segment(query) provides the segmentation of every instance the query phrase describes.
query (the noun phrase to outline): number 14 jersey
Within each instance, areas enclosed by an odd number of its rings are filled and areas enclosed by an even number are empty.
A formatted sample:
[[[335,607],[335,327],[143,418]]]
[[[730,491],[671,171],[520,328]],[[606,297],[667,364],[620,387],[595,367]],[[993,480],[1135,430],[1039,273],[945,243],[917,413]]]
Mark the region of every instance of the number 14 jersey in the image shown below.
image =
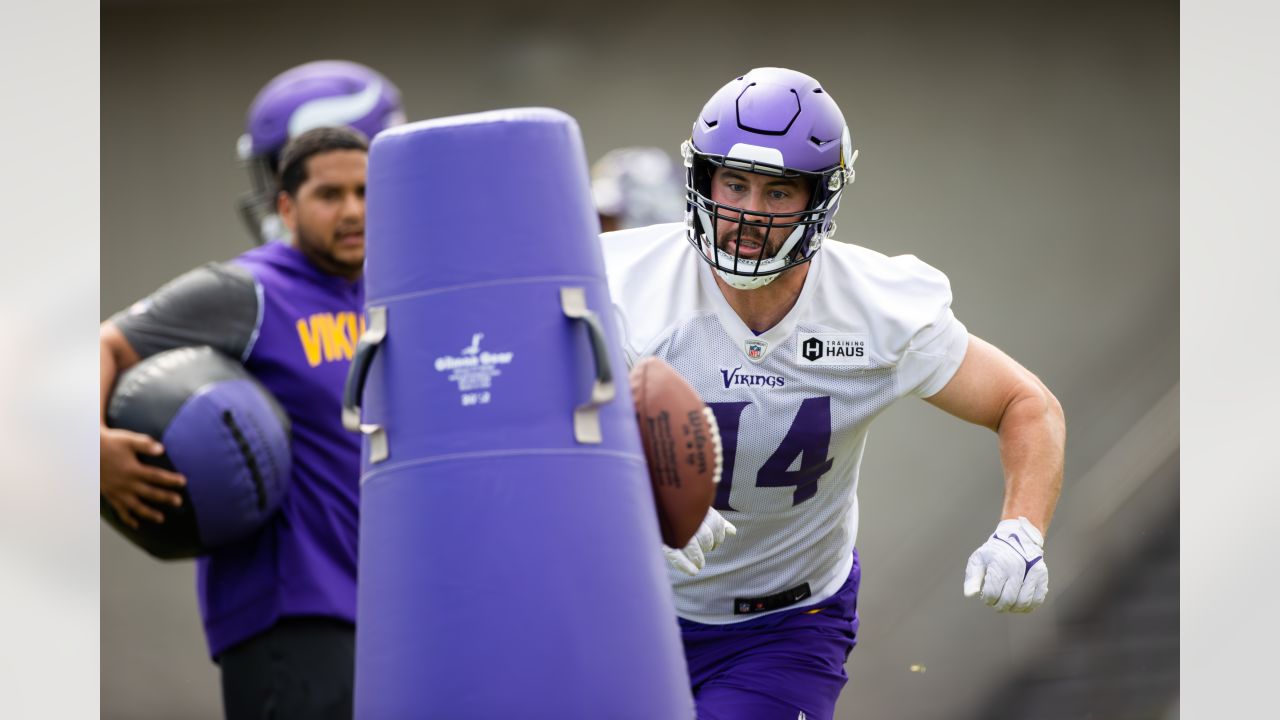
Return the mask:
[[[968,333],[952,313],[949,281],[942,273],[910,255],[891,257],[853,245],[830,241],[814,258],[795,306],[774,328],[756,336],[725,301],[708,265],[687,241],[683,223],[652,226],[602,235],[607,274],[629,361],[651,354],[668,362],[690,383],[716,415],[724,447],[724,471],[714,505],[739,531],[707,556],[705,567],[694,578],[670,569],[678,615],[700,623],[725,624],[819,602],[831,596],[849,576],[858,524],[857,489],[860,463],[870,423],[885,407],[908,395],[928,397],[947,385],[967,349]]]

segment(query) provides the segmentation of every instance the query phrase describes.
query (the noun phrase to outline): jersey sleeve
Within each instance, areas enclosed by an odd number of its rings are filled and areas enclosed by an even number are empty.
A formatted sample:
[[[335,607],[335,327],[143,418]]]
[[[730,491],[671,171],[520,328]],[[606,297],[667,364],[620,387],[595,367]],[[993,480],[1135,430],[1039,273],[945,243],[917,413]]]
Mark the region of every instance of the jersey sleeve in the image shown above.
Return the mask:
[[[261,304],[260,287],[247,269],[231,263],[210,263],[180,276],[129,308],[110,318],[138,354],[144,358],[177,347],[208,345],[242,362],[249,354],[259,326]]]
[[[906,393],[926,399],[941,390],[950,380],[958,369],[966,353],[969,335],[963,323],[956,318],[949,305],[950,295],[948,291],[947,302],[933,323],[923,328],[911,339],[899,366],[899,383]]]
[[[969,334],[953,312],[951,283],[944,273],[909,253],[892,257],[858,246],[832,246],[838,253],[828,258],[838,263],[829,272],[835,272],[837,280],[828,284],[827,294],[823,299],[828,308],[822,324],[835,327],[852,318],[850,329],[869,331],[872,343],[870,353],[875,366],[894,368],[896,396],[929,397],[943,388],[955,374],[967,350]]]
[[[613,308],[618,336],[618,345],[621,349],[628,370],[634,367],[639,358],[638,352],[630,344],[630,326],[625,311],[621,305],[614,303]]]
[[[630,364],[634,364],[643,354],[650,354],[655,343],[681,319],[698,310],[699,285],[698,272],[702,262],[683,239],[684,227],[683,223],[671,223],[602,234],[601,240],[606,276],[620,336],[618,340]]]

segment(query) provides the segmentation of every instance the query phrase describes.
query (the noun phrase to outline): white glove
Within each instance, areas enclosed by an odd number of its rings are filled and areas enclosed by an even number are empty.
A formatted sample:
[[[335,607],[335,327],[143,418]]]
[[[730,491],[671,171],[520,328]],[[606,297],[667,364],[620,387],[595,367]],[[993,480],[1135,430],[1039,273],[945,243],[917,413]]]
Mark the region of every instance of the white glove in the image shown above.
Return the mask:
[[[970,597],[980,594],[985,603],[992,606],[999,612],[1029,612],[1044,603],[1048,585],[1048,571],[1043,558],[1043,535],[1024,517],[1020,516],[1016,519],[1007,519],[1000,522],[992,536],[970,556],[965,570],[964,595]]]
[[[694,536],[682,549],[677,550],[663,544],[663,551],[672,566],[691,577],[695,575],[705,566],[705,555],[720,546],[727,536],[736,535],[736,527],[713,508],[709,508],[708,512]]]

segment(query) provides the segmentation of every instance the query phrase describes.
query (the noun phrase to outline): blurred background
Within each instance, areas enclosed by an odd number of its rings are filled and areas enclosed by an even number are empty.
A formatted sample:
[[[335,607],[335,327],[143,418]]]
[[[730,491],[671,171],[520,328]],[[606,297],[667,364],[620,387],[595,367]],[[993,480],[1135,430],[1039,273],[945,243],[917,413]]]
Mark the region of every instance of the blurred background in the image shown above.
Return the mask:
[[[995,437],[916,402],[895,406],[874,427],[862,472],[860,634],[838,718],[1176,718],[1178,686],[1178,326],[1178,4],[1171,2],[1032,4],[1009,1],[858,3],[784,6],[751,0],[599,8],[596,3],[500,0],[449,7],[391,3],[103,0],[101,7],[101,318],[107,317],[198,263],[231,257],[252,245],[234,209],[249,180],[234,154],[248,104],[265,81],[295,64],[324,57],[356,60],[379,70],[400,87],[409,120],[525,105],[555,106],[578,119],[592,161],[618,146],[653,145],[675,154],[702,103],[725,82],[753,66],[784,65],[816,76],[843,109],[859,153],[857,182],[841,203],[838,238],[891,254],[912,253],[949,274],[961,320],[1037,373],[1062,401],[1069,425],[1065,487],[1048,543],[1050,602],[1029,616],[999,615],[960,594],[965,559],[998,521],[1002,484]],[[207,657],[194,594],[194,564],[154,562],[103,526],[101,532],[101,706],[103,718],[219,718],[218,673]]]

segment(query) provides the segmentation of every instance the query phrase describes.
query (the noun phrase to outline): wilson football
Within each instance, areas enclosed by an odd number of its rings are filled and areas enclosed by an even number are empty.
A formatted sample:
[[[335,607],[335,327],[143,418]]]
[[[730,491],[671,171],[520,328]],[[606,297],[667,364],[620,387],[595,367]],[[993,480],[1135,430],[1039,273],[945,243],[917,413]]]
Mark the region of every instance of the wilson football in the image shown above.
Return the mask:
[[[655,357],[645,357],[630,372],[630,382],[637,419],[654,495],[663,543],[673,548],[681,548],[693,537],[714,499],[716,485],[719,481],[723,459],[720,439],[714,416],[691,387],[670,365]]]

